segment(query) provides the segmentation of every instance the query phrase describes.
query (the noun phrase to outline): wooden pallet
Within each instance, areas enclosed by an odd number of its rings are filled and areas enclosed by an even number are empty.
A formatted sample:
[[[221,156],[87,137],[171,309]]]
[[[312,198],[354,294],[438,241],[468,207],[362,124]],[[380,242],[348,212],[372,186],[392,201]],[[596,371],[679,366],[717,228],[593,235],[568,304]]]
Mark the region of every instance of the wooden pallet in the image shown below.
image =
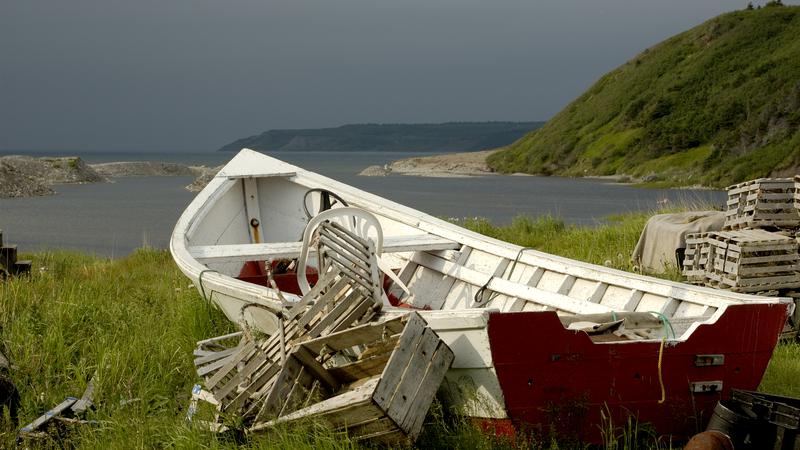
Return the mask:
[[[692,238],[696,248],[693,252],[691,261],[685,263],[684,270],[687,276],[691,275],[694,282],[698,282],[703,278],[702,283],[709,286],[741,292],[757,292],[795,288],[800,287],[800,258],[797,251],[798,247],[795,239],[775,233],[759,230],[738,230],[734,231],[708,232]]]
[[[730,186],[727,189],[728,196],[724,229],[728,230],[750,228],[776,227],[783,228],[800,228],[800,211],[797,206],[799,199],[795,179],[787,178],[762,178]]]

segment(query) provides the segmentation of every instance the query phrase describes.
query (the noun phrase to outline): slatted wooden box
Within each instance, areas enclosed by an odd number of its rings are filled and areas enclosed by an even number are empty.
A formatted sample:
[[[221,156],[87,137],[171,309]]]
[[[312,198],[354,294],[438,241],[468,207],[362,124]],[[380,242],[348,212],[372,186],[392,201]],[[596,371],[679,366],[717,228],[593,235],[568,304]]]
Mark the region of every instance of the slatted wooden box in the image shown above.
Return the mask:
[[[311,419],[328,423],[334,430],[345,430],[353,439],[392,444],[413,442],[419,434],[429,407],[454,358],[453,352],[417,313],[410,314],[387,321],[372,323],[304,342],[296,346],[264,403],[260,417],[267,419],[256,423],[250,428],[251,432],[269,429],[277,424]],[[352,351],[355,345],[363,349],[355,361],[342,363],[344,359],[335,357]],[[319,402],[308,401],[316,395],[324,398]]]
[[[738,230],[734,231],[710,232],[705,236],[708,247],[707,266],[707,283],[715,287],[741,292],[755,292],[795,288],[800,287],[800,261],[796,239],[762,230]]]
[[[765,227],[796,228],[800,227],[800,209],[798,209],[798,189],[794,178],[763,178],[745,182],[727,187],[728,196],[724,229],[728,230]]]
[[[686,246],[682,270],[684,275],[689,283],[700,285],[706,284],[709,279],[707,275],[707,267],[709,264],[709,253],[710,247],[706,238],[707,233],[691,233],[686,235]]]

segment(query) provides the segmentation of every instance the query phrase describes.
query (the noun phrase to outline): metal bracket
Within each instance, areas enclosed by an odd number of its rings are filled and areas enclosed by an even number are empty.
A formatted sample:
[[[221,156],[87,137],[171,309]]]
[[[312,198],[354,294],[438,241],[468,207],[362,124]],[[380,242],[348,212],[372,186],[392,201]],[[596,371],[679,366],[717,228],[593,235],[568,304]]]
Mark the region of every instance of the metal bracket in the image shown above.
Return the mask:
[[[712,393],[721,392],[723,388],[723,381],[701,381],[697,382],[690,382],[690,391],[693,393]]]
[[[725,357],[723,354],[699,354],[695,356],[695,366],[698,367],[716,366],[720,366],[724,365]]]

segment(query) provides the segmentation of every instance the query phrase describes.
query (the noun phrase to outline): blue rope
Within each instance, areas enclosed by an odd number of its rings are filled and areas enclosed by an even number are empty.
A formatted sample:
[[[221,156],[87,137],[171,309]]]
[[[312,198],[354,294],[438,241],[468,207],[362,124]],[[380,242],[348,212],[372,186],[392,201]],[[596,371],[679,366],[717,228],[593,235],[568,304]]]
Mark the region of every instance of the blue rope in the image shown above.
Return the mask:
[[[647,312],[656,316],[661,319],[664,324],[664,331],[665,337],[668,337],[670,330],[674,340],[676,337],[675,331],[671,323],[667,317],[662,313],[654,311],[649,311]]]

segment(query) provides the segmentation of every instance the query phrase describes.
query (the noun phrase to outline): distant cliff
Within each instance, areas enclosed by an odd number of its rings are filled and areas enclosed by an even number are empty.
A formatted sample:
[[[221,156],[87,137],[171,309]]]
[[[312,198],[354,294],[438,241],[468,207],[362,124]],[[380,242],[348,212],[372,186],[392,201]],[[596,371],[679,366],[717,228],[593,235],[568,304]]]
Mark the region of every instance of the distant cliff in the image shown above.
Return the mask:
[[[529,132],[542,126],[544,122],[451,122],[439,124],[362,124],[346,125],[334,128],[283,130],[270,130],[260,134],[237,140],[222,147],[219,151],[238,151],[245,148],[263,151],[401,151],[440,152],[471,151],[495,148],[510,144]]]

